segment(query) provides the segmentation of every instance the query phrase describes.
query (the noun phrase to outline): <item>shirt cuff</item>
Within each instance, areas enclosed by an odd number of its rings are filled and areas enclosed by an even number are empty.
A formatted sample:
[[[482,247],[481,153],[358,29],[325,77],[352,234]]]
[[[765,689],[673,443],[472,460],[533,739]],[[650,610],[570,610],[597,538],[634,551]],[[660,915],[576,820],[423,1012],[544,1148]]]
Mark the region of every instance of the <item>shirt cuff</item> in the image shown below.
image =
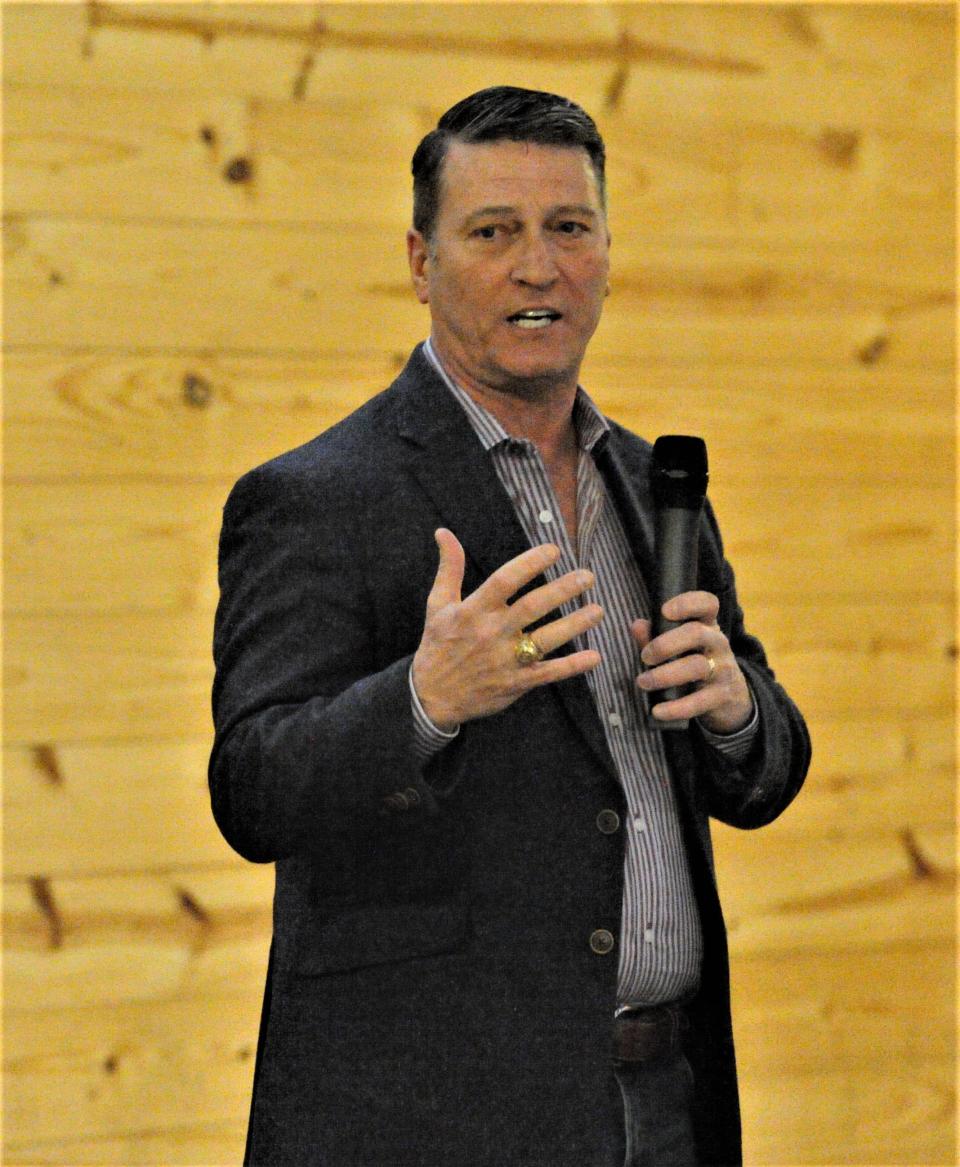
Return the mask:
[[[746,760],[759,728],[759,711],[758,706],[751,689],[751,698],[753,706],[752,716],[744,727],[730,734],[716,734],[701,723],[698,723],[705,741],[732,762],[738,764]]]
[[[413,683],[412,664],[408,672],[414,734],[413,748],[415,756],[420,763],[424,764],[459,735],[460,727],[450,732],[443,731],[436,727],[423,708]]]

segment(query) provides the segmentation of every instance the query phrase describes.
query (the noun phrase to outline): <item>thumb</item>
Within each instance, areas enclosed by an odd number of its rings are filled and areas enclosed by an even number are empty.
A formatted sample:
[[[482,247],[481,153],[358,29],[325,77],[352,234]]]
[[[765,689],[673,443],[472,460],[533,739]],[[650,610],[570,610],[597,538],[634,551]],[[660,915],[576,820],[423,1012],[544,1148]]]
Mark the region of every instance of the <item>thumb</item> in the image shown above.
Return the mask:
[[[637,619],[630,625],[630,631],[639,646],[642,650],[651,639],[651,621],[646,619]]]
[[[446,528],[440,528],[435,531],[434,536],[439,549],[439,562],[436,577],[427,601],[427,610],[432,611],[461,601],[461,591],[465,568],[465,554],[461,544],[454,534]]]

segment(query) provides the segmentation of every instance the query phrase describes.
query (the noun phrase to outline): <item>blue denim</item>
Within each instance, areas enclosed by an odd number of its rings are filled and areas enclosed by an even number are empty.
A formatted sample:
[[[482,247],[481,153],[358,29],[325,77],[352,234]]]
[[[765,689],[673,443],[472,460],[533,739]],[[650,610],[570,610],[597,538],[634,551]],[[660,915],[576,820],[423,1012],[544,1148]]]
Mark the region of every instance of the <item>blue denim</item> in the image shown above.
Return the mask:
[[[624,1104],[626,1149],[623,1167],[696,1167],[697,1163],[691,1117],[691,1105],[693,1093],[693,1075],[687,1060],[681,1053],[665,1061],[651,1065],[617,1064],[615,1070]]]

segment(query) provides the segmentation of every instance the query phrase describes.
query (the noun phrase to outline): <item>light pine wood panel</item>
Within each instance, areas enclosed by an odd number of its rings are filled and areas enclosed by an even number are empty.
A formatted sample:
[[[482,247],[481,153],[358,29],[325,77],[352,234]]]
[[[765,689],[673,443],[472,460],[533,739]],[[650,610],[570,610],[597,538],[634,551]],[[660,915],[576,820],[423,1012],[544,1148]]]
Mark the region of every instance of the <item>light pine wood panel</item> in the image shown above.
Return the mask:
[[[242,1163],[246,1137],[246,1108],[239,1107],[235,1119],[172,1124],[165,1129],[139,1129],[131,1122],[111,1135],[98,1137],[47,1139],[39,1135],[34,1142],[11,1138],[9,1164],[52,1165],[109,1164],[113,1167],[132,1167],[137,1164],[183,1165],[189,1167]]]
[[[954,1104],[956,1085],[956,1061],[919,1059],[903,1065],[887,1061],[851,1074],[842,1069],[828,1068],[809,1074],[788,1072],[758,1081],[747,1079],[740,1086],[745,1162],[760,1167],[841,1167],[892,1167],[899,1164],[914,1164],[920,1167],[947,1167],[955,1161]]]
[[[156,348],[213,347],[310,353],[324,336],[351,350],[363,347],[373,327],[380,343],[400,351],[427,329],[425,310],[413,298],[399,234],[395,249],[384,248],[383,232],[361,225],[351,228],[260,228],[14,219],[6,232],[7,330],[9,344],[130,347]],[[796,364],[857,360],[872,331],[881,332],[900,363],[946,368],[952,360],[949,329],[942,329],[953,305],[952,251],[928,251],[905,241],[894,249],[711,241],[689,245],[681,256],[663,239],[638,234],[623,240],[614,259],[613,294],[593,345],[597,356],[679,345],[687,359],[774,360]]]
[[[214,480],[201,482],[122,482],[7,485],[4,503],[6,535],[7,613],[93,613],[198,610],[212,613],[217,602],[216,555],[222,508],[232,483]],[[853,492],[829,483],[810,483],[801,494],[795,485],[777,482],[756,491],[725,484],[715,492],[726,535],[726,551],[744,584],[744,600],[783,600],[808,598],[812,588],[821,598],[869,596],[873,602],[949,599],[954,498],[945,489],[904,486],[892,495],[888,485],[860,485]],[[872,644],[896,615],[893,607],[869,636]]]
[[[948,826],[956,820],[956,732],[954,719],[949,711],[938,717],[875,718],[867,708],[858,715],[810,717],[809,726],[813,747],[813,764],[802,793],[778,823],[778,836],[834,833],[855,824],[858,830],[882,829],[893,833],[926,825]],[[777,845],[771,842],[770,851],[775,854]]]
[[[563,92],[596,111],[609,106],[665,121],[719,106],[727,116],[749,119],[758,107],[774,108],[798,122],[845,126],[854,110],[866,125],[948,130],[953,89],[952,11],[948,5],[821,5],[796,8],[777,5],[499,5],[494,23],[488,7],[473,5],[405,5],[402,22],[392,5],[234,5],[204,10],[194,6],[97,4],[85,7],[66,5],[8,18],[5,36],[9,78],[21,83],[72,84],[316,99],[352,92],[360,76],[369,95],[392,102],[414,76],[431,119],[465,93],[491,84],[511,83]],[[33,39],[38,33],[50,39],[51,48],[37,54]]]
[[[136,1136],[142,1131],[170,1131],[168,1145],[175,1146],[178,1130],[188,1137],[210,1125],[231,1124],[247,1113],[259,1016],[259,994],[234,992],[104,1006],[80,1004],[71,1008],[5,1009],[6,1047],[16,1050],[4,1093],[5,1162],[34,1162],[17,1152],[21,1144],[41,1147],[57,1140],[76,1140],[79,1131],[88,1139],[106,1142],[126,1138],[135,1155],[123,1165],[142,1162]],[[225,1154],[214,1162],[229,1162]]]
[[[424,130],[417,108],[396,103],[377,109],[359,99],[324,103],[244,101],[190,95],[11,87],[6,94],[4,136],[7,146],[5,201],[7,212],[126,219],[174,219],[276,223],[332,221],[380,223],[401,238],[410,220],[409,160]],[[240,160],[250,163],[251,176],[243,181],[231,180],[231,164]]]
[[[386,107],[357,97],[347,101],[238,101],[212,97],[13,85],[5,92],[5,207],[8,213],[48,216],[226,220],[264,223],[375,222],[401,234],[410,219],[409,159],[425,127],[421,107],[392,103]],[[600,119],[610,158],[608,185],[616,224],[668,231],[674,239],[735,232],[770,238],[785,232],[846,243],[922,237],[948,246],[952,233],[953,152],[951,135],[724,121],[707,108],[701,115],[661,124],[615,115]],[[250,163],[245,181],[231,181],[237,159]]]
[[[741,67],[728,70],[661,68],[655,74],[632,70],[621,89],[619,105],[625,112],[658,120],[690,116],[710,107],[749,121],[758,108],[775,109],[780,117],[802,126],[848,128],[854,120],[857,125],[950,128],[953,107],[954,65],[952,43],[955,28],[953,11],[946,5],[838,4],[806,5],[630,4],[619,7],[628,35],[672,46],[676,52],[734,61]]]
[[[199,736],[210,730],[209,691],[213,671],[211,655],[212,617],[210,612],[145,613],[119,611],[106,614],[92,613],[8,616],[5,633],[6,740],[14,745],[61,740]],[[924,601],[913,604],[910,630],[893,623],[888,609],[874,602],[839,599],[828,606],[807,599],[778,606],[769,601],[751,604],[751,630],[762,638],[783,682],[810,716],[860,716],[868,693],[873,714],[880,718],[948,714],[952,709],[953,623],[949,604]]]
[[[5,967],[5,1003],[9,1008],[55,1007],[67,1008],[76,1003],[112,1003],[244,990],[253,992],[262,985],[270,939],[274,866],[232,862],[220,867],[175,870],[170,873],[51,878],[42,875],[4,884]]]
[[[211,731],[210,690],[212,679],[212,614],[206,611],[169,614],[114,613],[107,615],[54,615],[39,617],[8,616],[5,626],[5,740],[13,744],[70,740],[137,739],[148,736],[164,739],[203,735]]]
[[[874,948],[854,944],[831,952],[829,959],[814,951],[735,956],[732,962],[733,1004],[740,1070],[745,1079],[760,1082],[791,1071],[809,1073],[839,1066],[869,1068],[889,1060],[897,1064],[928,1059],[947,1063],[954,1051],[956,1035],[956,973],[953,948],[949,941],[925,945],[915,942],[887,944]]]
[[[230,488],[230,482],[121,482],[7,486],[4,499],[8,577],[6,600],[7,612],[80,612],[198,610],[212,614],[217,602],[217,545],[222,509]]]
[[[210,810],[206,772],[212,738],[211,734],[191,739],[98,744],[68,742],[7,749],[4,762],[3,805],[4,829],[4,870],[8,876],[39,877],[173,870],[182,867],[241,863],[216,829]]]
[[[774,823],[766,828],[762,843],[751,846],[749,837],[720,826],[714,836],[731,952],[736,955],[804,948],[840,949],[846,946],[897,944],[919,941],[950,942],[955,930],[956,853],[953,826],[919,828],[898,833],[846,834],[839,823],[833,836],[796,838]]]
[[[951,598],[950,568],[955,522],[952,492],[944,488],[932,489],[900,486],[895,492],[888,483],[861,483],[854,487],[828,480],[799,490],[797,484],[769,483],[756,492],[721,483],[712,494],[727,533],[725,551],[744,581],[742,600],[750,604],[758,598],[821,596],[826,603],[836,596],[869,598],[874,603],[901,594],[906,604],[918,598]],[[882,643],[891,622],[900,618],[894,605],[870,631],[869,644]]]
[[[168,355],[65,353],[50,349],[41,353],[12,353],[5,358],[6,470],[8,479],[73,479],[87,477],[236,478],[259,462],[310,439],[391,382],[408,352],[339,352],[307,358],[276,356],[243,358],[209,352]]]
[[[7,353],[5,364],[5,465],[7,481],[65,480],[92,477],[235,478],[258,462],[308,440],[386,386],[406,359],[408,348],[319,354],[313,357],[232,357],[214,353],[143,355],[48,350]],[[875,481],[953,486],[954,388],[950,375],[886,369],[884,363],[841,369],[680,364],[651,365],[625,354],[618,359],[589,358],[582,379],[603,410],[650,439],[664,432],[701,432],[708,442],[714,488],[729,482],[734,505],[745,488],[783,479],[806,486],[808,480],[856,485]]]

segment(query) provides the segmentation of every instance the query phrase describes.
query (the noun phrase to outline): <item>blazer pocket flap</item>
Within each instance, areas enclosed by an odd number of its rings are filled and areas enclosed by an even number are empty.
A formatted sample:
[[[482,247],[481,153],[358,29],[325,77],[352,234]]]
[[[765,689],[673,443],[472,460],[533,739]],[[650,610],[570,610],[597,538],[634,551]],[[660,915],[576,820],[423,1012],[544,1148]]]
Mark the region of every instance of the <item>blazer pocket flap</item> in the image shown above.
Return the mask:
[[[380,906],[366,906],[339,911],[336,916],[307,921],[301,926],[294,955],[294,972],[304,975],[321,975],[375,965],[419,958],[454,950],[465,942],[468,929],[468,914],[465,906],[453,898],[435,901],[419,901]]]

